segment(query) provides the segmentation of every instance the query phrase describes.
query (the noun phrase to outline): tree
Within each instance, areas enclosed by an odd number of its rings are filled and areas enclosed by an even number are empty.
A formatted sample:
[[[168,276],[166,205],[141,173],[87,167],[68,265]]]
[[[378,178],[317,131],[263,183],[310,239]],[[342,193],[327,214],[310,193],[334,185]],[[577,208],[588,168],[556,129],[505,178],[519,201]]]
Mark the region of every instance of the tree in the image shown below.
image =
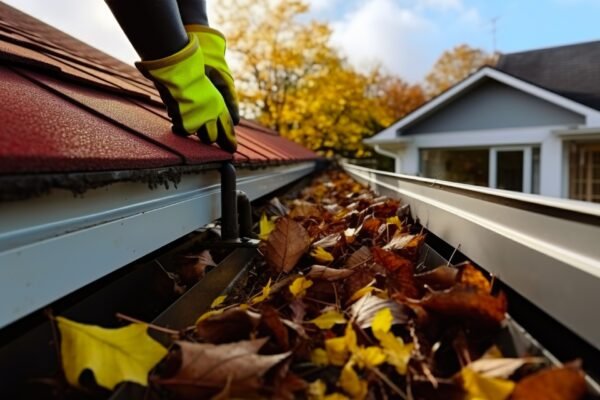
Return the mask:
[[[489,54],[480,49],[472,48],[466,44],[462,44],[450,50],[444,52],[434,65],[431,72],[425,77],[427,94],[429,97],[433,97],[441,93],[468,76],[484,65],[495,65],[497,60],[497,54]]]
[[[381,125],[378,131],[405,116],[420,106],[425,102],[426,98],[424,91],[421,85],[417,84],[409,84],[398,77],[393,75],[383,74],[376,70],[374,80],[374,88],[375,92],[373,97],[376,104],[373,109],[377,114],[376,119]]]
[[[234,56],[233,66],[243,114],[277,131],[282,135],[322,154],[329,155],[335,153],[352,157],[369,155],[361,140],[372,135],[404,113],[409,105],[401,104],[402,97],[421,92],[402,83],[399,79],[386,76],[375,70],[370,74],[363,74],[350,67],[346,61],[329,45],[331,30],[326,23],[302,20],[309,6],[300,0],[224,0],[219,8],[223,14],[218,15],[218,23],[225,30],[229,48]],[[422,101],[421,97],[415,100],[411,98],[408,103],[412,104]],[[391,99],[380,98],[389,95]]]

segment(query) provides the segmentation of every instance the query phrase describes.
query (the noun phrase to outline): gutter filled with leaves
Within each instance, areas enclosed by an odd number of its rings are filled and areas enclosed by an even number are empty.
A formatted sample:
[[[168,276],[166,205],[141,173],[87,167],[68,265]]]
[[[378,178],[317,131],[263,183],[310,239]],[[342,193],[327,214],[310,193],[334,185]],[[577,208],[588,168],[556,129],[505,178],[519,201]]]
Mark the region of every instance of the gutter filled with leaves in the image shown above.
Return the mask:
[[[341,172],[332,171],[316,179],[294,199],[271,199],[259,221],[260,248],[237,250],[204,277],[204,273],[213,263],[208,253],[202,253],[187,271],[201,280],[150,325],[136,321],[122,328],[107,329],[57,317],[55,322],[60,334],[60,358],[67,383],[82,387],[82,373],[92,371],[95,385],[116,391],[112,398],[139,398],[222,399],[232,398],[323,399],[573,399],[594,398],[587,390],[584,372],[577,361],[561,366],[554,365],[530,343],[526,354],[516,354],[509,341],[527,339],[507,316],[507,300],[496,282],[469,262],[451,266],[426,245],[423,229],[411,223],[407,209],[394,199],[379,197]]]

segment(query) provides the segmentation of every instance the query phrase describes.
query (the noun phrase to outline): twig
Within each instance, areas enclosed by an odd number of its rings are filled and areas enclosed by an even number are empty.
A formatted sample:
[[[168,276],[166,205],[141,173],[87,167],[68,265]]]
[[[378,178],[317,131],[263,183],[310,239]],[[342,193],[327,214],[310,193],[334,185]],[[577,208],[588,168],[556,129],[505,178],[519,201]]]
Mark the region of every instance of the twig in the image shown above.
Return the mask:
[[[447,266],[448,267],[452,266],[451,265],[451,262],[457,251],[460,249],[461,245],[460,242],[456,248],[455,248],[448,261]]]
[[[395,392],[399,395],[402,399],[407,400],[406,394],[397,386],[384,374],[376,368],[372,368],[371,370],[385,383]]]
[[[156,331],[171,335],[176,337],[180,337],[180,332],[176,330],[171,329],[159,326],[125,315],[121,313],[116,313],[116,317],[119,319],[124,320],[129,322],[145,324],[150,328]]]
[[[54,316],[53,312],[51,308],[47,308],[44,312],[48,318],[50,323],[52,335],[52,339],[56,354],[58,362],[60,374],[64,378],[65,376],[63,368],[62,358],[61,351],[59,343],[59,337],[56,324],[56,320]]]

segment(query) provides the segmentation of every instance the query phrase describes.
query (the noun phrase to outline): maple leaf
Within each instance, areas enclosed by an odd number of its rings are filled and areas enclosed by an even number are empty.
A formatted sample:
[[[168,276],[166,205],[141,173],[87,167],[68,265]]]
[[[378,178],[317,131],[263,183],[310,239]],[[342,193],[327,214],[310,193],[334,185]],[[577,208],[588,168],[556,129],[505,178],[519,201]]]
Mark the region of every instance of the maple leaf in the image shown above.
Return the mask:
[[[61,336],[61,356],[63,367],[67,380],[71,385],[78,386],[79,376],[86,369],[90,369],[94,374],[95,379],[98,385],[113,390],[118,383],[125,381],[133,382],[146,386],[148,373],[167,353],[166,349],[147,334],[147,325],[139,323],[131,324],[125,327],[111,329],[75,322],[63,317],[56,317]]]
[[[290,272],[310,246],[310,238],[307,232],[300,224],[289,218],[283,217],[278,219],[274,229],[270,234],[263,247],[262,246],[265,260],[270,267],[277,272]]]
[[[306,276],[314,279],[320,279],[330,281],[334,281],[342,279],[352,275],[355,271],[348,269],[338,269],[324,266],[320,265],[313,265]]]
[[[157,379],[158,383],[165,386],[196,385],[207,387],[221,387],[229,382],[232,387],[239,390],[245,388],[260,388],[260,378],[275,365],[287,358],[291,353],[289,352],[271,355],[259,355],[258,351],[266,343],[267,338],[257,339],[217,345],[211,344],[176,341],[181,357],[180,365],[173,375]]]
[[[314,283],[309,279],[307,279],[303,277],[297,277],[289,286],[289,290],[294,297],[301,297],[305,294],[307,289],[311,287]]]
[[[273,231],[275,227],[275,223],[267,217],[265,213],[264,212],[261,216],[259,223],[259,238],[262,240],[267,240],[269,236],[269,234]]]
[[[333,255],[325,250],[321,247],[317,247],[310,253],[312,257],[313,257],[319,262],[324,263],[328,263],[333,261],[334,259]]]
[[[459,373],[463,388],[466,393],[465,400],[507,400],[515,388],[515,383],[509,380],[496,378],[486,377],[474,371],[468,367],[464,367]]]
[[[338,311],[334,310],[330,310],[323,313],[316,318],[310,321],[308,321],[316,325],[321,329],[330,329],[336,324],[342,324],[347,322],[343,314]]]

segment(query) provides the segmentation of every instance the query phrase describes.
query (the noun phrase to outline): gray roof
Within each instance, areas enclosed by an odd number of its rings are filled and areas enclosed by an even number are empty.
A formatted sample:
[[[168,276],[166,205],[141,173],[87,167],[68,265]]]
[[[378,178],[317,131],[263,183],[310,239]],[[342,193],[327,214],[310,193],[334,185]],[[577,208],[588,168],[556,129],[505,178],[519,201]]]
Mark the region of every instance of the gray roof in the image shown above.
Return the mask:
[[[590,42],[528,51],[501,55],[496,68],[506,73],[544,88],[585,105],[600,110],[600,41]]]

